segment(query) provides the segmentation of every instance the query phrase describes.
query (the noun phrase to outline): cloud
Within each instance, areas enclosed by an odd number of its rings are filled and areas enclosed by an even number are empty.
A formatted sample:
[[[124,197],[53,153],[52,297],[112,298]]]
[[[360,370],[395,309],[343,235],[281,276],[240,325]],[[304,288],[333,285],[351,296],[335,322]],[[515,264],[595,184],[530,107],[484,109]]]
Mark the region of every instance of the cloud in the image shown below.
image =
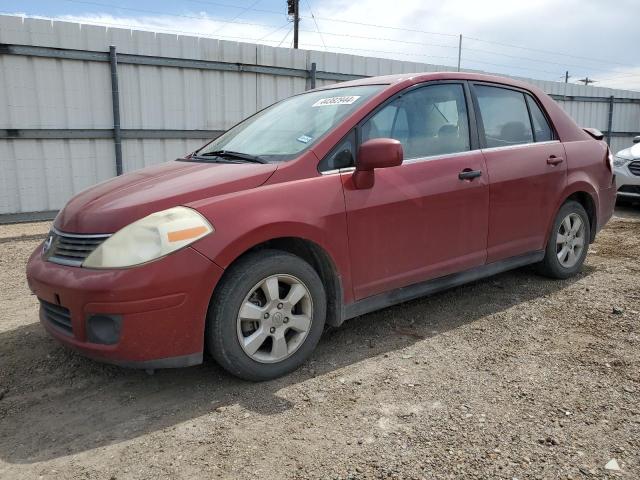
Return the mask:
[[[301,1],[302,13],[300,43],[301,48],[332,51],[445,65],[455,68],[457,62],[458,34],[462,34],[462,67],[518,76],[561,81],[568,70],[572,81],[587,77],[597,80],[596,86],[640,90],[640,51],[637,47],[637,19],[640,14],[640,4],[635,0],[622,0],[609,4],[596,0],[539,0],[535,2],[521,2],[510,0],[447,0],[403,0],[401,9],[396,3],[385,0],[362,0],[356,2],[341,0]],[[225,17],[203,11],[184,10],[176,3],[169,14],[136,14],[124,16],[96,12],[73,15],[59,15],[55,19],[125,28],[132,28],[184,35],[195,35],[289,47],[292,41],[291,26],[285,15],[245,11],[241,16],[225,13]],[[308,6],[313,7],[314,21]],[[232,18],[234,23],[224,23]]]

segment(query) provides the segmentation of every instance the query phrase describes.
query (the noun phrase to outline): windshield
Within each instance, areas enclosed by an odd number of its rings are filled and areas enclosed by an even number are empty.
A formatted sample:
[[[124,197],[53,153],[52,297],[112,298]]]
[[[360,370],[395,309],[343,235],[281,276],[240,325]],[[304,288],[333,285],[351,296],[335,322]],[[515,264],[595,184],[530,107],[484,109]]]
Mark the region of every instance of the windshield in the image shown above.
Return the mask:
[[[384,85],[368,85],[362,86],[340,88],[310,92],[288,98],[261,111],[237,125],[195,153],[198,157],[215,154],[212,152],[237,152],[271,161],[279,161],[293,158],[316,142],[321,137],[340,122],[345,117],[382,89]]]

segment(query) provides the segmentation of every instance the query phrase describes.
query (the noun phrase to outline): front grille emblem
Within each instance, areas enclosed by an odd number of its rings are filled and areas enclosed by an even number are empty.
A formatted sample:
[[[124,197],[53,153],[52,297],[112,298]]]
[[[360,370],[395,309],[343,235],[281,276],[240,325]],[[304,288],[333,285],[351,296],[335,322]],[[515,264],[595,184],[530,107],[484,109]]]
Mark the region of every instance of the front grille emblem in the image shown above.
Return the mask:
[[[48,254],[47,253],[50,249],[53,243],[53,234],[50,233],[44,243],[43,246],[42,254],[44,255]]]

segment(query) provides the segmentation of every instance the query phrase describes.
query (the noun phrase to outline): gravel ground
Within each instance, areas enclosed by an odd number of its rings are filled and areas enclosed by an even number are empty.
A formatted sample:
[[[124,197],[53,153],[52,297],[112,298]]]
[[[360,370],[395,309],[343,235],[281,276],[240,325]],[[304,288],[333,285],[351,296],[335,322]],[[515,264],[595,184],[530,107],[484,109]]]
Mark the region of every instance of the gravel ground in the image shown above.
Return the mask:
[[[300,370],[282,379],[255,385],[232,378],[211,362],[188,369],[159,371],[154,375],[99,364],[67,351],[47,336],[37,322],[37,303],[25,287],[24,263],[48,224],[0,226],[0,433],[0,479],[40,478],[75,479],[222,478],[406,479],[437,478],[640,478],[640,208],[621,210],[596,240],[582,274],[567,281],[550,281],[526,268],[355,319],[325,335],[314,357]],[[603,468],[614,458],[620,471]]]

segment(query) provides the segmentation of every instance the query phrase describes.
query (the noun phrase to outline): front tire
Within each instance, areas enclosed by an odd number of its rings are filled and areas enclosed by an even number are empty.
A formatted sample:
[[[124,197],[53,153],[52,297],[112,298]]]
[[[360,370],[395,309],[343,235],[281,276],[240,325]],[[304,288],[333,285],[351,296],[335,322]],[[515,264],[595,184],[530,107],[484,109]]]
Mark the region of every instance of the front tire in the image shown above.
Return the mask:
[[[559,210],[552,228],[545,252],[545,257],[538,267],[540,273],[551,278],[564,279],[571,277],[581,270],[588,251],[591,230],[589,218],[583,206],[575,201],[567,201]]]
[[[206,341],[209,352],[224,369],[234,375],[247,380],[260,381],[276,378],[292,371],[300,366],[313,352],[322,334],[326,315],[326,294],[321,280],[315,270],[306,262],[297,256],[277,250],[261,250],[246,255],[230,267],[215,292],[207,317]]]

